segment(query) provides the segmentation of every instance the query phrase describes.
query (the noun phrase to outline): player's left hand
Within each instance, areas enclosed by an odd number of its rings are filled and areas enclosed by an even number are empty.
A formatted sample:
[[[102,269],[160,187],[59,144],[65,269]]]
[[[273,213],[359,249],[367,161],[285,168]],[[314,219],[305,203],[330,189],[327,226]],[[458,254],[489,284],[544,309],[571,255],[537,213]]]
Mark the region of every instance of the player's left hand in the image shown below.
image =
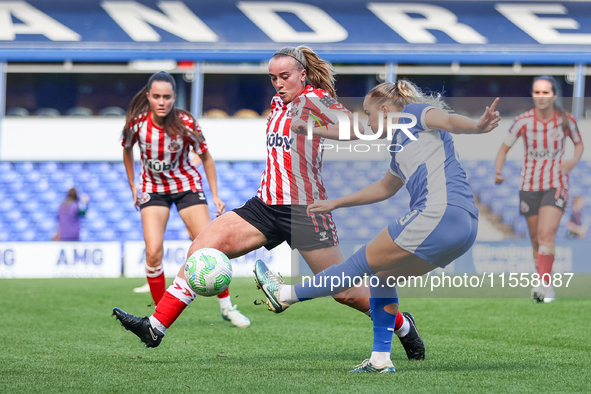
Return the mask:
[[[217,197],[213,197],[213,201],[217,209],[214,213],[216,214],[216,217],[218,217],[222,215],[226,210],[226,206],[224,202],[218,197],[216,196]]]
[[[574,168],[577,163],[573,160],[568,160],[566,161],[562,161],[559,166],[559,172],[563,174],[567,174]]]
[[[490,107],[487,106],[484,113],[479,120],[477,124],[477,128],[479,129],[481,133],[485,133],[489,132],[497,127],[498,123],[501,119],[500,115],[496,108],[499,98],[497,97],[493,102]]]

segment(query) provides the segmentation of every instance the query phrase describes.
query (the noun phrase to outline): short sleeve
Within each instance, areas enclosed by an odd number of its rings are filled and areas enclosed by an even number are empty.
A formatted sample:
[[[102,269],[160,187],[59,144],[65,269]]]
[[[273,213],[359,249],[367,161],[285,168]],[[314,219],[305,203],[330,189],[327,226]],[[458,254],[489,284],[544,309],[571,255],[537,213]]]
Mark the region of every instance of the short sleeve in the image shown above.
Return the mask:
[[[517,117],[509,129],[509,133],[503,142],[506,146],[512,147],[519,137],[522,135],[525,124],[522,120],[524,118]]]
[[[195,132],[196,138],[194,137],[193,139],[194,141],[192,145],[194,150],[196,154],[200,155],[203,154],[208,151],[208,147],[204,136],[201,129],[200,125],[195,121]]]
[[[566,136],[570,137],[573,142],[573,143],[577,143],[581,141],[581,136],[576,121],[571,114],[567,114],[567,115],[569,122],[569,127],[564,129],[565,133],[565,137]]]
[[[133,146],[138,140],[137,131],[137,125],[136,125],[132,123],[129,127],[128,132],[124,133],[121,144],[124,148],[129,148]]]
[[[389,172],[396,177],[402,179],[401,175],[399,173],[396,168],[396,165],[394,160],[392,160],[389,167]]]

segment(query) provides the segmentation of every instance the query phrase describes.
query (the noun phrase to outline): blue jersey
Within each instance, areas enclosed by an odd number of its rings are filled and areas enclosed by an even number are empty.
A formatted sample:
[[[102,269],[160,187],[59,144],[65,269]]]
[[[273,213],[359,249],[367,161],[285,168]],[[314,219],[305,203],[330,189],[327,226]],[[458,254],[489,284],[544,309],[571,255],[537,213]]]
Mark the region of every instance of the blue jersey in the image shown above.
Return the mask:
[[[392,174],[402,179],[408,190],[411,198],[410,205],[410,210],[416,209],[421,211],[430,206],[439,205],[451,205],[464,209],[476,218],[478,217],[478,210],[474,202],[473,193],[467,181],[466,173],[461,166],[451,135],[447,131],[429,129],[424,122],[427,111],[436,107],[429,104],[410,103],[401,112],[415,115],[418,124],[408,129],[417,140],[411,140],[403,131],[398,129],[394,133],[392,143],[400,145],[392,148],[390,170]],[[398,124],[410,124],[411,120],[407,118],[400,118]]]

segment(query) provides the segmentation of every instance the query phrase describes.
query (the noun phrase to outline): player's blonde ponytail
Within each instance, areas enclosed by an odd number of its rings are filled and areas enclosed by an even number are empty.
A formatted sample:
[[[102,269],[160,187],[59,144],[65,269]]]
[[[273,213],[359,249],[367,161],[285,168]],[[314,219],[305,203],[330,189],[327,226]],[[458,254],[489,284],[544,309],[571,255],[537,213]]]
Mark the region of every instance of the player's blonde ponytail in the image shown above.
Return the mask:
[[[417,86],[413,83],[402,78],[395,83],[387,82],[382,83],[374,87],[366,96],[372,99],[372,103],[378,106],[387,102],[392,104],[397,107],[403,108],[410,103],[427,103],[447,111],[448,107],[440,94],[426,94]]]
[[[307,73],[307,78],[310,84],[315,88],[319,88],[324,90],[334,98],[336,98],[335,83],[335,73],[332,65],[328,62],[321,59],[311,48],[304,46],[300,46],[296,47],[285,47],[277,51],[272,57],[283,56],[289,56],[296,60],[298,64],[299,70],[305,69]]]

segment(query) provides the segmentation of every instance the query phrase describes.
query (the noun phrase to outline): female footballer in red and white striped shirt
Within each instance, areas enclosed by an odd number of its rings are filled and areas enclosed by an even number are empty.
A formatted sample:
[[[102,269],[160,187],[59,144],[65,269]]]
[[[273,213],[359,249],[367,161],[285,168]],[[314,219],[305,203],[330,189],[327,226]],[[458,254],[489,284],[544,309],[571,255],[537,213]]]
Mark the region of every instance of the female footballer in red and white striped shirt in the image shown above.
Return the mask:
[[[334,75],[331,65],[323,60],[309,48],[301,46],[296,48],[287,47],[275,52],[269,63],[269,75],[277,94],[272,101],[272,109],[267,126],[267,163],[257,195],[238,208],[214,220],[195,240],[189,251],[189,255],[200,248],[209,247],[218,249],[231,258],[238,257],[263,246],[270,250],[286,240],[293,249],[297,249],[315,274],[345,259],[339,247],[334,224],[330,213],[307,214],[307,204],[327,198],[320,173],[322,162],[321,144],[325,137],[338,139],[338,126],[333,118],[322,111],[328,109],[349,112],[335,100]],[[182,268],[175,279],[174,286],[170,286],[150,318],[138,318],[117,308],[113,311],[115,315],[127,329],[132,331],[150,347],[159,346],[165,332],[196,296],[186,283]],[[364,287],[350,289],[334,297],[337,301],[369,314],[369,289]],[[310,141],[298,128],[307,120],[307,116],[315,116],[324,126]],[[406,319],[400,313],[396,320],[396,329],[401,328]],[[300,124],[292,125],[292,120],[297,120]],[[350,122],[352,136],[354,124]]]
[[[123,133],[124,162],[135,205],[141,209],[142,223],[146,247],[146,274],[151,293],[157,306],[166,290],[164,271],[162,262],[164,235],[171,205],[176,204],[179,214],[186,225],[191,239],[195,239],[211,221],[206,199],[201,183],[201,176],[191,161],[188,154],[192,151],[199,155],[209,182],[218,216],[225,212],[225,204],[218,196],[215,165],[199,126],[191,114],[185,111],[175,108],[176,85],[172,76],[164,71],[151,76],[146,87],[135,96],[130,104]],[[247,327],[251,322],[232,305],[228,290],[218,295],[222,317],[240,327]],[[134,181],[134,169],[133,146],[135,142],[139,144],[141,155],[141,194],[138,200],[138,191]]]
[[[507,137],[497,155],[495,166],[495,182],[500,185],[505,179],[501,173],[507,153],[519,137],[523,137],[526,153],[524,165],[521,172],[520,213],[526,217],[532,242],[534,259],[536,263],[538,274],[545,279],[541,285],[532,289],[532,297],[536,301],[552,302],[555,298],[554,290],[551,284],[551,274],[555,253],[555,238],[561,217],[566,209],[568,198],[568,174],[578,162],[583,152],[583,143],[574,117],[556,104],[557,95],[556,80],[550,76],[541,76],[534,79],[532,90],[534,108],[516,117]],[[563,161],[565,146],[567,137],[573,141],[575,148],[574,158]]]

